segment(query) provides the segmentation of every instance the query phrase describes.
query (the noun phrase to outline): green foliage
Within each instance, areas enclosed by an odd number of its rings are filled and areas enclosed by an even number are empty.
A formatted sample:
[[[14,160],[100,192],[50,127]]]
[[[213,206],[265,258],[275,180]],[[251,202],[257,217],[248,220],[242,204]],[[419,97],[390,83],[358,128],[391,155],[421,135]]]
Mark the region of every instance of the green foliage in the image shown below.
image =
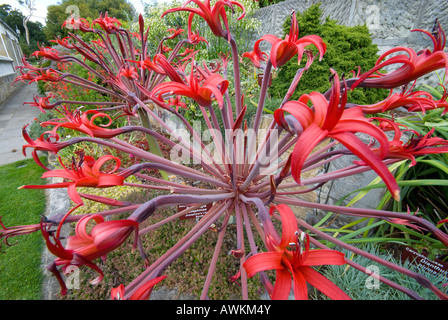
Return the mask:
[[[373,68],[378,57],[377,46],[372,43],[368,29],[365,25],[350,27],[340,25],[334,20],[327,19],[322,24],[321,19],[322,11],[319,4],[311,6],[307,11],[297,14],[297,18],[299,25],[299,37],[310,35],[319,35],[327,45],[327,50],[321,62],[317,57],[308,71],[301,79],[292,99],[297,99],[302,95],[313,91],[324,92],[330,88],[329,78],[331,75],[330,68],[334,69],[340,75],[344,74],[349,78],[351,70],[357,72],[357,66],[361,67],[362,72]],[[276,98],[282,98],[286,92],[299,67],[304,67],[305,57],[298,67],[295,57],[279,70],[277,77],[273,79],[273,83],[270,89],[271,95]],[[382,89],[358,89],[349,93],[349,101],[358,104],[368,104],[385,99],[390,91]],[[284,31],[286,35],[289,31],[290,23],[290,16],[284,22]],[[312,48],[314,54],[318,53],[316,49]]]
[[[181,7],[184,2],[176,1],[172,1],[169,3],[161,3],[154,1],[145,5],[145,25],[151,25],[150,31],[150,52],[154,52],[160,40],[167,35],[166,29],[180,27],[185,30],[185,36],[187,33],[188,12],[180,11],[167,15],[160,19],[162,13],[171,8]],[[246,14],[244,19],[236,20],[241,15],[241,11],[238,7],[233,14],[229,9],[227,15],[231,32],[235,39],[238,47],[241,52],[250,51],[250,44],[252,39],[260,25],[260,22],[252,16],[258,7],[257,3],[251,0],[242,0],[238,1],[245,7]],[[218,54],[230,51],[230,47],[226,40],[215,36],[202,18],[194,17],[192,25],[192,32],[198,31],[200,36],[205,38],[208,42],[208,45],[202,42],[195,46],[195,50],[201,50],[196,56],[198,60],[202,58],[208,61],[220,58]]]
[[[61,28],[62,24],[71,16],[70,12],[66,12],[68,6],[76,6],[79,8],[79,12],[71,11],[75,14],[78,13],[80,18],[83,18],[91,21],[99,17],[100,14],[104,14],[107,12],[109,17],[114,17],[117,19],[124,21],[132,21],[136,15],[133,6],[124,0],[104,0],[100,1],[92,0],[65,0],[55,5],[51,5],[47,7],[47,24],[44,31],[48,40],[54,39],[55,36],[60,36],[62,38],[68,35],[69,30],[65,28]]]
[[[284,1],[286,0],[259,0],[257,1],[261,9],[261,7],[266,7],[273,4],[279,3]]]
[[[412,213],[418,211],[421,216],[435,224],[439,221],[448,218],[448,203],[446,199],[448,192],[448,186],[441,183],[448,180],[448,156],[445,152],[441,154],[431,154],[424,156],[417,157],[415,166],[409,167],[409,163],[402,166],[401,171],[403,172],[400,180],[407,181],[430,181],[430,184],[424,184],[410,185],[402,188],[401,193],[402,202],[393,205],[395,210],[405,210],[409,207]],[[405,125],[410,129],[414,130],[424,136],[434,129],[434,136],[444,139],[448,139],[448,115],[442,115],[443,109],[427,110],[425,114],[419,113],[405,117],[397,118],[396,121]],[[443,231],[448,232],[448,227],[446,224],[440,227]]]
[[[339,287],[343,289],[353,300],[410,300],[409,296],[381,282],[374,282],[372,278],[352,267],[346,265],[338,266],[333,266],[329,265],[322,270],[324,275]],[[406,276],[399,272],[390,269],[382,265],[375,263],[371,260],[358,255],[352,255],[351,251],[342,250],[346,257],[359,264],[373,271],[377,272],[382,276],[419,294],[422,298],[430,300],[435,300],[438,298],[428,289],[423,287],[415,280]],[[442,275],[434,275],[416,266],[411,265],[408,261],[403,262],[391,252],[380,248],[376,245],[367,245],[362,247],[363,250],[391,262],[421,274],[427,278],[434,284],[443,291],[443,285],[447,279]]]
[[[15,245],[2,248],[0,255],[0,300],[13,300],[17,299],[36,300],[41,298],[42,275],[41,268],[41,255],[43,244],[40,232],[21,236],[20,241],[16,243],[17,239],[9,239],[9,243]],[[3,216],[2,221],[5,226],[35,224],[39,223],[41,217],[45,212],[45,190],[17,190],[21,186],[27,184],[44,184],[45,180],[40,178],[44,170],[38,166],[30,159],[8,164],[0,167],[0,173],[2,180],[0,187],[0,215]]]

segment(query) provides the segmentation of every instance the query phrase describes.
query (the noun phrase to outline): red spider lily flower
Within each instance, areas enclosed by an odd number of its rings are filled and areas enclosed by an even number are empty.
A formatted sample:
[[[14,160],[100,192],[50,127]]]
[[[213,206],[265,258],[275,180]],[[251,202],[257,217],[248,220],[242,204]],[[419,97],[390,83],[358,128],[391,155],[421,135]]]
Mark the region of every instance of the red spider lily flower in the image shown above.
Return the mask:
[[[250,59],[256,68],[262,68],[261,60],[262,61],[266,61],[268,57],[268,55],[264,52],[262,52],[258,47],[251,52],[246,52],[242,54],[242,58],[246,58]]]
[[[345,109],[347,94],[345,89],[341,100],[339,80],[336,72],[332,70],[333,75],[336,79],[333,83],[330,101],[327,101],[323,95],[317,92],[313,92],[308,95],[304,95],[297,101],[288,101],[282,108],[275,111],[274,116],[277,123],[283,127],[287,127],[284,112],[289,112],[298,120],[303,130],[293,150],[291,172],[296,182],[300,184],[300,174],[307,157],[320,141],[326,138],[332,138],[338,141],[367,164],[383,179],[394,198],[399,200],[399,188],[395,179],[381,159],[386,156],[388,149],[388,140],[384,132],[365,118],[360,107]],[[356,136],[354,132],[362,132],[375,138],[380,143],[379,155],[373,151]],[[306,105],[310,100],[313,104],[314,112]]]
[[[51,152],[55,154],[60,150],[69,145],[65,142],[58,142],[59,138],[59,135],[52,133],[47,132],[43,133],[40,137],[35,140],[31,139],[31,138],[26,130],[27,125],[25,125],[22,130],[22,134],[24,138],[28,143],[22,147],[22,152],[25,157],[26,155],[26,148],[35,148],[32,152],[32,156],[36,163],[40,166],[46,170],[50,170],[46,166],[42,164],[36,151],[42,151]]]
[[[436,21],[435,30],[435,35],[420,29],[411,30],[422,32],[429,36],[434,44],[434,48],[432,52],[428,49],[422,50],[417,53],[412,48],[398,47],[389,50],[380,56],[374,68],[363,74],[359,78],[351,87],[353,89],[362,83],[363,87],[384,88],[392,89],[409,83],[424,75],[436,70],[443,68],[448,72],[448,55],[444,50],[446,39],[445,34],[438,21]],[[403,64],[400,68],[385,74],[373,74],[391,64]],[[382,61],[388,56],[401,50],[409,55],[402,54],[391,57],[384,61]]]
[[[429,93],[424,91],[412,91],[414,87],[415,83],[408,89],[404,88],[401,92],[393,93],[392,90],[389,96],[384,100],[372,105],[356,105],[362,108],[363,112],[367,114],[372,114],[389,111],[400,107],[404,107],[410,111],[420,111],[425,114],[426,110],[431,110],[439,108],[445,108],[442,115],[448,112],[448,103],[445,94],[439,101],[435,101]]]
[[[206,38],[202,37],[199,35],[199,31],[196,31],[196,33],[190,32],[189,30],[188,34],[188,38],[190,42],[192,45],[196,45],[200,43],[201,42],[205,42],[208,46],[208,40],[207,42]]]
[[[229,85],[229,81],[224,79],[218,74],[213,74],[209,76],[200,84],[193,72],[193,63],[191,72],[187,80],[188,84],[175,82],[165,82],[158,85],[154,88],[153,93],[155,96],[158,92],[158,100],[163,102],[162,95],[167,93],[186,96],[194,100],[203,107],[210,107],[214,98],[222,110],[224,101],[223,96]]]
[[[164,69],[160,66],[157,63],[161,56],[165,57],[162,55],[156,54],[152,60],[151,60],[150,56],[144,60],[140,61],[132,60],[127,60],[128,62],[132,62],[138,64],[139,67],[143,69],[155,71],[157,73],[162,74],[166,74]]]
[[[131,32],[131,35],[137,39],[137,40],[142,41],[142,38],[140,33],[138,32]]]
[[[171,106],[176,108],[176,111],[178,111],[179,107],[183,107],[181,108],[187,109],[187,106],[184,102],[180,101],[180,98],[177,94],[175,98],[170,98],[168,101],[168,106]]]
[[[61,80],[62,79],[56,70],[49,68],[51,69],[43,70],[31,70],[26,76],[22,77],[20,77],[20,80],[30,80],[29,85],[33,82],[44,81],[57,82]]]
[[[136,70],[136,68],[129,66],[125,66],[121,68],[117,76],[118,77],[124,76],[125,77],[129,79],[133,79],[138,80],[138,74]]]
[[[65,58],[63,57],[61,57],[59,52],[55,49],[51,47],[45,47],[39,46],[40,51],[36,51],[31,54],[31,57],[42,57],[51,60],[56,61],[60,61]]]
[[[82,18],[78,18],[76,19],[72,14],[72,17],[64,22],[61,27],[66,27],[64,28],[79,30],[83,32],[88,32],[93,31],[89,23],[86,19]]]
[[[70,42],[69,44],[70,37],[65,37],[61,39],[60,37],[55,37],[55,40],[50,40],[48,41],[56,43],[68,49],[73,49],[74,47]]]
[[[123,185],[125,177],[113,173],[120,167],[121,162],[119,158],[109,155],[103,156],[96,160],[89,156],[83,156],[82,154],[81,159],[77,164],[74,160],[70,169],[66,168],[60,159],[59,160],[64,169],[51,170],[43,173],[42,178],[57,177],[66,179],[71,181],[44,185],[26,185],[19,188],[20,189],[36,189],[59,188],[67,188],[69,197],[77,204],[82,204],[83,202],[76,189],[78,187],[83,187],[104,188]],[[112,160],[116,162],[114,169],[107,173],[100,171],[101,167],[109,160]]]
[[[129,299],[130,300],[148,300],[153,289],[155,285],[163,280],[168,276],[161,276],[150,280],[141,286],[133,293]],[[125,288],[123,284],[121,284],[117,287],[112,289],[111,292],[111,299],[114,300],[123,300],[123,299],[125,295]]]
[[[346,263],[345,258],[343,253],[333,250],[310,250],[309,237],[307,234],[305,243],[298,238],[298,227],[296,217],[290,208],[283,204],[271,207],[271,215],[275,209],[280,213],[282,221],[282,237],[278,240],[278,234],[266,233],[266,244],[269,251],[257,254],[247,259],[243,266],[247,270],[248,277],[252,277],[258,272],[276,269],[276,279],[274,288],[271,297],[272,300],[286,300],[290,293],[292,281],[294,284],[294,295],[296,300],[304,300],[308,299],[308,295],[307,282],[332,299],[339,300],[346,300],[351,298],[328,279],[312,268],[313,266],[328,265],[342,265]]]
[[[48,227],[42,225],[41,230],[49,251],[57,257],[49,269],[57,278],[61,286],[61,294],[66,295],[66,287],[56,267],[62,265],[64,269],[71,265],[81,266],[85,265],[99,273],[99,276],[90,283],[95,284],[99,282],[103,279],[103,274],[100,268],[92,261],[101,257],[105,259],[107,254],[120,246],[134,230],[137,238],[139,223],[131,219],[120,220],[104,221],[104,217],[100,215],[88,215],[81,218],[76,225],[75,230],[75,236],[68,236],[66,248],[63,246],[59,238],[61,223],[56,232],[50,231]],[[87,231],[87,224],[92,220],[96,223],[89,234]]]
[[[8,241],[9,238],[17,236],[29,234],[41,230],[41,224],[29,225],[19,226],[9,227],[5,227],[5,226],[1,220],[2,217],[0,215],[0,240],[1,238],[0,247],[4,242],[7,246],[11,246],[11,245]]]
[[[64,111],[65,119],[56,119],[44,122],[42,122],[41,126],[53,125],[55,126],[52,131],[55,135],[57,130],[61,127],[70,129],[85,133],[93,137],[104,138],[109,138],[117,136],[119,134],[123,133],[123,130],[119,128],[113,129],[105,128],[112,124],[112,119],[108,114],[95,110],[88,110],[83,113],[78,109],[74,110],[73,112],[64,107]],[[95,118],[105,117],[110,121],[106,124],[102,124],[98,126],[94,124]],[[90,115],[94,115],[90,119],[89,118]]]
[[[401,139],[401,133],[394,138],[389,144],[389,149],[388,153],[386,157],[393,159],[406,159],[411,161],[411,164],[408,166],[413,166],[417,164],[414,156],[420,156],[430,154],[439,154],[448,152],[448,141],[438,137],[432,137],[435,129],[434,128],[423,136],[416,132],[414,132],[414,136],[405,143]]]
[[[61,78],[55,69],[49,69],[45,71],[45,73],[41,72],[43,73],[37,78],[33,80],[35,81],[46,81],[57,82],[61,80]]]
[[[41,74],[39,70],[31,70],[25,73],[23,70],[23,69],[18,70],[20,71],[21,75],[16,77],[16,78],[13,83],[14,84],[19,81],[26,82],[24,81],[28,81],[29,84],[33,82],[33,81],[37,81],[36,78],[38,78]]]
[[[22,69],[33,70],[42,70],[42,68],[36,67],[29,63],[24,55],[21,60],[23,64],[16,67],[15,68],[15,69],[24,70]]]
[[[171,28],[167,30],[171,35],[166,38],[170,39],[173,39],[180,35],[184,32],[184,29],[180,28]]]
[[[49,95],[45,97],[44,97],[42,97],[34,96],[33,98],[34,102],[24,102],[24,104],[28,104],[34,107],[36,107],[44,113],[46,113],[45,109],[46,110],[51,110],[57,105],[55,104],[50,104],[48,100],[56,97],[52,94]]]
[[[140,68],[151,70],[157,73],[162,75],[166,75],[173,81],[182,83],[183,81],[182,79],[176,70],[163,54],[156,54],[153,59],[149,57],[142,61],[128,60],[129,62],[133,62],[138,64]]]
[[[228,21],[224,6],[227,6],[233,9],[234,5],[240,7],[243,11],[241,15],[236,19],[239,20],[245,16],[245,10],[242,4],[236,1],[228,0],[219,0],[211,7],[209,0],[202,2],[199,0],[187,0],[182,7],[170,9],[166,11],[162,14],[162,17],[171,12],[184,11],[190,12],[188,23],[188,34],[191,34],[192,21],[195,14],[203,18],[206,22],[215,36],[220,37],[227,38],[230,43],[231,36]],[[186,7],[189,2],[193,2],[198,5],[199,9]],[[222,23],[224,23],[224,27],[223,29]]]
[[[421,227],[409,221],[409,220],[397,218],[387,218],[386,220],[392,223],[406,226],[410,227],[416,230],[420,231],[427,230],[423,227]]]
[[[103,40],[99,39],[97,40],[92,40],[91,42],[98,46],[104,50],[108,50],[106,45],[105,45]]]
[[[125,239],[129,236],[132,231],[137,230],[139,224],[136,221],[128,219],[124,220],[118,220],[104,221],[104,217],[100,215],[88,215],[80,219],[76,225],[75,230],[75,236],[68,237],[67,241],[66,250],[69,250],[73,251],[89,260],[94,260],[101,257],[105,257],[108,252],[112,251],[122,244]],[[87,231],[87,225],[93,219],[97,224],[91,229],[90,235]]]
[[[162,54],[172,51],[173,49],[167,46],[162,46],[161,51]]]
[[[295,13],[292,13],[290,33],[283,40],[274,35],[268,34],[256,41],[254,45],[254,51],[247,56],[253,61],[256,59],[250,57],[253,56],[260,61],[266,60],[265,55],[260,49],[259,46],[260,42],[265,41],[271,43],[270,58],[273,68],[281,67],[297,54],[299,65],[305,49],[308,45],[313,45],[318,49],[320,57],[318,58],[321,60],[326,51],[326,45],[319,36],[313,35],[306,36],[299,39],[299,31]]]
[[[189,55],[194,52],[195,52],[195,49],[193,48],[185,48],[185,50],[181,53],[177,54],[180,56],[184,57]]]
[[[423,231],[423,230],[427,231],[427,229],[423,227],[417,225],[410,221],[406,219],[396,218],[389,218],[389,217],[385,219],[391,223],[398,224],[410,227],[418,231]],[[411,214],[410,211],[409,207],[408,206],[407,214]],[[415,217],[418,211],[418,210],[413,214]]]
[[[100,25],[103,30],[108,33],[112,33],[118,31],[119,27],[121,27],[121,23],[118,19],[110,17],[108,17],[107,11],[104,15],[100,14],[100,17],[96,19],[92,22],[92,26],[97,24]]]

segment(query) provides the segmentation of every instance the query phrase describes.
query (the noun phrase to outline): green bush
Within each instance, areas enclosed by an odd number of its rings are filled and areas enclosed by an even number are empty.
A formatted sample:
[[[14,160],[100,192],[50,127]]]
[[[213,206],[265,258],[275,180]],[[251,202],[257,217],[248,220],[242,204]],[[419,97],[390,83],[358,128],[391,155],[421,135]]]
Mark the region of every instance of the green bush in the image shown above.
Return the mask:
[[[260,7],[267,7],[267,6],[279,3],[284,1],[286,0],[259,0],[257,1]]]
[[[375,64],[378,58],[378,48],[371,40],[368,28],[364,25],[349,27],[337,24],[337,21],[327,18],[322,24],[320,4],[315,4],[302,13],[297,14],[297,19],[299,26],[299,37],[315,34],[321,37],[328,47],[322,61],[317,61],[318,57],[301,79],[292,99],[296,100],[302,95],[313,91],[324,92],[330,88],[329,78],[331,74],[330,68],[336,70],[339,75],[345,74],[347,78],[351,76],[350,71],[357,71],[358,65],[363,72],[371,69]],[[297,61],[293,58],[278,71],[277,77],[273,81],[270,92],[273,98],[283,98],[298,68],[303,67],[306,61],[305,56],[299,67]],[[385,99],[390,92],[386,89],[360,89],[349,93],[349,102],[360,104],[368,104]],[[289,33],[290,25],[290,16],[284,22],[284,34]],[[313,49],[315,55],[318,50]]]

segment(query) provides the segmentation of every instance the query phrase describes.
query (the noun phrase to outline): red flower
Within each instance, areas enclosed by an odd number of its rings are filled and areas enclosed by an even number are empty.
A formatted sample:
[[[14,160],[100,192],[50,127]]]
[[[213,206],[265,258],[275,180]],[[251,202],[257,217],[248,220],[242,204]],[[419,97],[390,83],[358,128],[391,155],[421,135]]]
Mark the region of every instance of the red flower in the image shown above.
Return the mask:
[[[129,66],[123,66],[120,70],[117,76],[118,77],[124,76],[125,77],[129,79],[133,79],[138,80],[138,75],[136,69],[136,68]]]
[[[78,187],[84,187],[103,188],[123,185],[124,177],[114,173],[120,166],[121,162],[119,158],[109,155],[101,157],[97,160],[89,156],[81,156],[81,159],[78,164],[73,161],[71,169],[66,168],[62,162],[60,161],[64,169],[58,169],[45,172],[41,178],[57,177],[66,179],[71,181],[52,184],[42,185],[26,185],[19,188],[22,189],[36,189],[59,188],[67,188],[69,197],[77,204],[82,204],[83,202],[76,189]],[[107,173],[100,171],[101,167],[109,160],[114,160],[116,163],[114,169]]]
[[[1,240],[0,245],[0,249],[4,242],[7,246],[11,246],[12,245],[8,243],[8,239],[12,237],[29,234],[41,230],[41,226],[40,224],[30,225],[19,226],[9,227],[5,227],[5,226],[1,220],[2,217],[0,215],[0,238]]]
[[[280,240],[277,234],[266,233],[266,244],[269,251],[257,254],[247,259],[243,266],[246,270],[250,278],[259,272],[269,270],[276,270],[276,282],[271,297],[272,300],[286,300],[290,294],[291,286],[291,277],[294,284],[294,295],[296,300],[306,300],[308,297],[307,282],[332,299],[351,299],[343,291],[328,279],[312,268],[313,266],[326,265],[342,265],[346,263],[343,253],[333,250],[310,250],[309,241],[309,235],[306,236],[307,241],[304,242],[298,238],[298,227],[296,217],[290,208],[283,204],[271,207],[271,216],[275,209],[280,213],[282,221],[282,236]]]
[[[99,282],[103,279],[103,274],[100,268],[92,261],[100,257],[104,259],[108,253],[119,247],[128,237],[134,231],[138,236],[138,222],[129,219],[121,220],[104,221],[104,217],[100,215],[87,215],[80,219],[76,225],[75,230],[75,235],[67,238],[67,246],[64,248],[59,238],[61,223],[56,232],[50,231],[48,226],[42,225],[41,230],[47,246],[50,252],[57,256],[50,269],[57,278],[61,286],[63,296],[66,292],[66,287],[56,267],[62,264],[64,269],[70,265],[74,265],[78,266],[85,265],[98,272],[99,276],[90,283],[95,284]],[[92,219],[96,224],[91,230],[90,235],[87,231],[87,225]],[[50,237],[54,238],[51,241]]]
[[[262,52],[258,47],[251,52],[246,52],[242,54],[242,58],[249,58],[252,62],[256,68],[262,68],[261,61],[266,61],[268,57],[268,55],[264,52]]]
[[[55,40],[50,40],[48,41],[56,43],[68,49],[73,49],[74,47],[73,45],[69,43],[70,38],[69,37],[65,37],[61,39],[60,37],[55,37]]]
[[[42,122],[41,126],[53,125],[55,126],[52,131],[55,135],[57,130],[61,127],[70,129],[85,133],[93,137],[104,138],[109,138],[113,137],[124,132],[121,128],[111,129],[105,128],[112,124],[112,119],[108,114],[100,112],[96,110],[88,110],[82,114],[78,108],[73,112],[64,107],[65,119],[56,119],[44,122]],[[106,117],[109,121],[107,124],[101,125],[101,127],[94,124],[95,118]],[[88,118],[91,114],[93,115],[90,119]]]
[[[168,276],[161,276],[150,280],[144,284],[138,289],[133,293],[129,300],[148,300],[154,286],[158,283],[165,279]],[[123,284],[119,284],[121,285],[111,290],[111,299],[114,300],[123,300],[123,299],[125,295],[125,288]]]
[[[119,27],[121,27],[121,23],[118,19],[109,17],[107,11],[104,16],[100,13],[100,17],[96,19],[92,22],[92,26],[96,24],[100,25],[102,29],[108,33],[112,33],[118,31]]]
[[[163,13],[162,17],[169,13],[179,11],[186,11],[190,12],[188,23],[188,34],[191,34],[192,21],[195,14],[196,14],[203,18],[206,22],[215,36],[227,38],[230,43],[231,36],[228,23],[227,17],[224,6],[227,6],[233,9],[234,5],[240,7],[244,12],[236,19],[238,20],[244,17],[245,13],[244,7],[238,2],[230,0],[219,0],[211,7],[209,0],[202,2],[199,0],[188,0],[182,7],[170,9]],[[191,8],[185,6],[192,1],[199,6],[199,9]],[[222,23],[224,23],[224,27],[223,29]]]
[[[28,104],[35,107],[39,108],[43,113],[46,113],[45,110],[51,110],[56,106],[55,104],[51,104],[49,103],[49,99],[51,99],[55,97],[53,94],[48,95],[50,96],[43,97],[33,96],[34,102],[24,102],[24,104]]]
[[[140,68],[141,68],[153,71],[159,74],[166,75],[173,81],[182,82],[182,78],[181,78],[176,70],[167,59],[164,55],[160,54],[156,54],[153,59],[149,57],[142,61],[128,60],[129,62],[133,62],[138,64]]]
[[[397,47],[390,50],[381,55],[378,60],[375,67],[360,76],[358,80],[352,85],[352,89],[361,84],[363,87],[386,88],[392,89],[406,84],[413,81],[422,76],[436,70],[443,68],[448,72],[448,54],[443,51],[446,41],[445,34],[438,21],[436,21],[435,30],[437,34],[434,35],[425,30],[417,29],[411,31],[421,31],[429,36],[433,42],[435,48],[432,52],[428,49],[422,50],[417,53],[412,48]],[[391,72],[384,74],[373,74],[387,66],[398,63],[403,65],[401,67]],[[388,56],[399,51],[403,51],[409,55],[402,54],[394,56],[382,62]]]
[[[42,164],[37,154],[37,151],[42,151],[51,152],[55,154],[59,152],[63,148],[67,146],[67,144],[63,142],[58,142],[59,138],[59,134],[44,132],[40,137],[33,141],[26,130],[27,125],[25,125],[22,130],[22,134],[24,138],[28,143],[27,145],[23,145],[22,150],[23,155],[26,156],[26,148],[34,148],[32,154],[33,158],[37,164],[46,170],[48,170],[48,168]]]
[[[303,129],[295,146],[292,155],[292,159],[291,172],[296,182],[300,184],[300,178],[302,167],[311,151],[325,138],[332,138],[338,141],[372,168],[385,182],[394,199],[399,199],[399,189],[395,179],[381,159],[387,154],[388,148],[388,140],[383,131],[374,125],[365,118],[360,107],[345,109],[347,94],[345,89],[341,101],[339,80],[336,73],[332,70],[335,80],[332,87],[330,102],[328,102],[324,96],[317,92],[313,92],[308,95],[304,95],[297,101],[288,101],[281,109],[277,109],[274,113],[275,120],[279,125],[288,128],[284,117],[284,111],[291,113],[299,122]],[[375,153],[357,137],[355,136],[354,132],[362,132],[373,137],[380,143],[379,156]],[[310,101],[313,103],[314,111],[306,105]]]
[[[39,46],[40,51],[36,51],[31,54],[31,57],[35,56],[36,57],[42,57],[51,60],[55,61],[59,61],[63,59],[65,57],[62,57],[58,54],[61,54],[55,49],[51,47],[45,47]]]
[[[208,42],[205,38],[200,36],[199,33],[199,31],[196,31],[196,33],[194,33],[189,30],[188,35],[188,39],[189,39],[191,44],[194,45],[196,45],[200,43],[200,42],[204,42],[208,44]]]
[[[446,91],[441,99],[436,102],[429,93],[424,91],[412,91],[415,85],[413,85],[408,89],[404,88],[402,92],[394,93],[391,92],[388,98],[375,104],[369,105],[359,105],[365,114],[372,114],[389,111],[400,107],[404,107],[411,112],[418,111],[425,113],[426,110],[431,110],[439,108],[445,108],[442,115],[448,112],[448,105]]]
[[[410,167],[417,164],[414,156],[421,156],[429,154],[433,154],[448,153],[448,141],[438,137],[432,137],[435,129],[434,128],[423,136],[416,132],[414,132],[414,136],[412,137],[405,143],[401,140],[402,132],[395,130],[395,135],[393,140],[389,142],[389,149],[386,157],[393,159],[406,159],[411,161]]]
[[[245,55],[253,61],[266,61],[265,53],[260,50],[259,45],[261,41],[268,41],[271,45],[270,58],[273,68],[281,67],[297,54],[298,54],[298,64],[301,60],[306,46],[313,45],[318,49],[321,60],[326,51],[326,45],[319,36],[313,35],[306,36],[299,39],[299,31],[295,13],[292,13],[290,33],[283,40],[274,35],[268,34],[256,41],[254,47],[254,51]]]
[[[75,230],[75,236],[68,237],[67,241],[66,250],[75,252],[81,255],[85,258],[91,261],[101,257],[105,257],[108,252],[112,251],[122,244],[132,231],[137,230],[138,226],[138,222],[131,220],[118,220],[104,221],[104,217],[100,215],[88,215],[80,219],[76,225]],[[92,229],[90,235],[87,231],[87,225],[92,219],[97,223]],[[60,258],[56,263],[65,263],[64,259]]]
[[[180,106],[181,107],[185,109],[187,108],[187,105],[183,102],[180,101],[180,97],[176,95],[176,97],[174,98],[170,98],[168,101],[168,106],[172,106],[176,108],[176,112]]]
[[[20,71],[21,75],[17,77],[13,83],[13,84],[18,81],[23,81],[28,80],[30,85],[33,81],[37,82],[42,80],[43,81],[47,81],[56,82],[61,80],[61,78],[57,72],[56,71],[56,70],[50,68],[50,69],[45,70],[41,69],[33,69],[29,71],[25,74],[21,68]]]
[[[87,32],[92,31],[91,27],[89,23],[86,19],[82,18],[75,19],[75,18],[72,14],[72,17],[64,22],[61,27],[64,27],[70,29],[80,30],[83,32]]]
[[[427,229],[418,225],[407,219],[395,218],[386,218],[386,220],[392,223],[407,226],[419,231],[423,231],[423,230],[427,231]],[[411,214],[409,208],[407,214]],[[418,210],[413,214],[414,216],[417,214]]]
[[[194,100],[203,107],[210,107],[213,99],[216,99],[220,108],[223,108],[223,95],[227,89],[229,84],[228,80],[223,79],[219,74],[213,74],[209,76],[200,84],[193,71],[193,63],[192,65],[192,70],[187,80],[188,84],[176,82],[165,82],[158,85],[154,88],[153,93],[155,96],[158,92],[158,100],[162,101],[162,95],[167,93],[186,96]]]
[[[167,38],[169,39],[173,39],[175,38],[184,32],[185,31],[181,28],[171,28],[166,31],[172,34]]]

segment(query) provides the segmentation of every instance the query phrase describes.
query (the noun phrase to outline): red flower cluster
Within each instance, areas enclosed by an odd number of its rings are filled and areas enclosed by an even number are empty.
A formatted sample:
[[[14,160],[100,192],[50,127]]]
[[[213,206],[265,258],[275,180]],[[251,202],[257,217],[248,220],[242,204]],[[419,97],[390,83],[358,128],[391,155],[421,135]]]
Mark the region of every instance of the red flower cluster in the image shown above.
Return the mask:
[[[102,14],[91,23],[81,18],[67,20],[63,27],[79,29],[65,38],[52,41],[64,47],[64,54],[51,47],[41,47],[31,56],[55,62],[52,67],[38,68],[23,60],[16,81],[45,82],[58,92],[26,103],[44,112],[50,109],[56,118],[40,123],[49,130],[33,141],[24,126],[24,152],[31,147],[36,163],[46,170],[41,178],[58,177],[63,181],[55,184],[24,186],[20,189],[65,188],[75,205],[65,216],[42,220],[39,225],[6,227],[0,222],[2,244],[12,237],[40,230],[49,249],[56,257],[50,268],[60,282],[63,294],[67,291],[58,267],[86,265],[100,274],[94,282],[102,280],[103,272],[95,262],[117,248],[134,232],[136,246],[146,264],[144,271],[128,284],[112,289],[112,299],[147,299],[155,285],[165,278],[162,272],[208,230],[217,231],[217,243],[200,298],[206,299],[227,230],[236,230],[235,247],[230,249],[230,257],[240,262],[232,281],[241,280],[242,297],[248,299],[248,279],[258,274],[272,299],[287,299],[292,288],[296,299],[308,299],[308,283],[332,299],[349,299],[348,295],[316,270],[316,266],[349,264],[369,274],[363,267],[356,265],[340,252],[328,249],[317,237],[357,253],[361,251],[309,224],[294,214],[287,204],[361,217],[372,217],[430,233],[442,245],[448,245],[448,235],[428,221],[407,213],[329,205],[301,200],[294,195],[310,192],[331,181],[371,170],[380,176],[394,199],[400,201],[400,188],[388,165],[405,159],[414,165],[418,156],[448,152],[448,141],[434,136],[434,130],[422,135],[397,124],[394,120],[366,115],[406,107],[408,111],[425,112],[438,108],[448,109],[446,92],[438,102],[422,91],[413,91],[414,83],[419,77],[438,69],[448,70],[448,54],[444,52],[445,34],[438,23],[433,34],[421,30],[433,40],[434,50],[415,51],[409,48],[395,48],[382,55],[374,68],[349,80],[339,78],[337,70],[332,70],[331,88],[327,93],[311,92],[294,101],[290,99],[302,76],[315,60],[308,46],[316,47],[320,60],[326,54],[326,45],[319,36],[311,35],[300,38],[296,16],[292,15],[290,33],[283,39],[267,34],[255,42],[253,51],[239,54],[236,41],[231,33],[226,10],[242,9],[239,19],[245,16],[245,8],[234,0],[219,0],[212,5],[210,1],[188,0],[183,6],[166,11],[161,17],[180,11],[189,12],[187,36],[181,28],[169,29],[153,53],[149,51],[151,40],[143,16],[139,16],[137,32],[126,30],[118,19]],[[168,222],[205,207],[207,212],[178,243],[154,261],[147,261],[142,235]],[[296,56],[299,63],[306,54],[307,64],[297,75],[283,101],[275,111],[268,132],[259,129],[267,94],[267,84],[273,68],[280,68]],[[194,16],[202,18],[214,35],[227,40],[231,52],[222,53],[220,61],[201,61],[197,44],[207,40],[191,30]],[[78,187],[105,188],[124,185],[166,192],[137,204],[110,197],[80,193]],[[265,72],[258,99],[251,101],[257,108],[255,115],[249,119],[240,64],[243,57]],[[392,92],[386,100],[368,106],[352,105],[346,92],[361,87],[394,89],[402,86],[402,92]],[[78,151],[79,160],[74,155],[70,166],[60,156],[61,150],[81,142],[108,148],[115,153],[94,158]],[[358,158],[346,168],[304,179],[301,173],[345,155],[352,155]],[[161,207],[185,205],[185,209],[140,231],[139,226]],[[370,258],[415,279],[444,300],[447,296],[420,275],[365,253]],[[82,198],[115,207],[100,213],[72,215],[84,203]],[[188,121],[183,111],[196,103],[207,127],[198,129]],[[60,166],[49,169],[40,162],[37,150],[59,155]],[[166,111],[185,126],[191,142],[161,118]],[[62,224],[76,222],[75,232],[63,247],[60,235]],[[159,149],[177,151],[195,161],[196,166],[173,160]],[[397,70],[385,74],[377,73],[381,68],[397,63],[401,65]],[[414,298],[417,294],[390,281],[384,281]],[[140,159],[130,166],[115,155]],[[275,269],[275,286],[263,273]],[[127,215],[124,219],[105,221],[104,216]],[[142,170],[158,170],[162,178],[145,174]],[[270,52],[261,52],[262,41],[270,42]],[[168,174],[194,183],[190,185],[169,178]],[[333,140],[328,146],[316,151],[316,147],[326,140]],[[358,134],[366,135],[373,143],[363,143]],[[76,132],[75,137],[67,140],[63,132]],[[137,183],[124,182],[131,175],[137,176]],[[87,76],[77,75],[75,66],[87,72]],[[405,130],[415,134],[406,141],[403,136]],[[232,63],[232,78],[227,78],[227,68]],[[91,33],[88,41],[83,40],[82,32]],[[256,243],[259,239],[264,242],[266,251]],[[385,59],[390,55],[400,51],[406,53]],[[210,143],[205,143],[202,138],[210,135]],[[229,228],[231,216],[235,227]],[[297,188],[300,184],[315,187]],[[153,128],[154,121],[162,130]],[[281,223],[281,236],[276,229]],[[321,248],[311,250],[311,244]]]

